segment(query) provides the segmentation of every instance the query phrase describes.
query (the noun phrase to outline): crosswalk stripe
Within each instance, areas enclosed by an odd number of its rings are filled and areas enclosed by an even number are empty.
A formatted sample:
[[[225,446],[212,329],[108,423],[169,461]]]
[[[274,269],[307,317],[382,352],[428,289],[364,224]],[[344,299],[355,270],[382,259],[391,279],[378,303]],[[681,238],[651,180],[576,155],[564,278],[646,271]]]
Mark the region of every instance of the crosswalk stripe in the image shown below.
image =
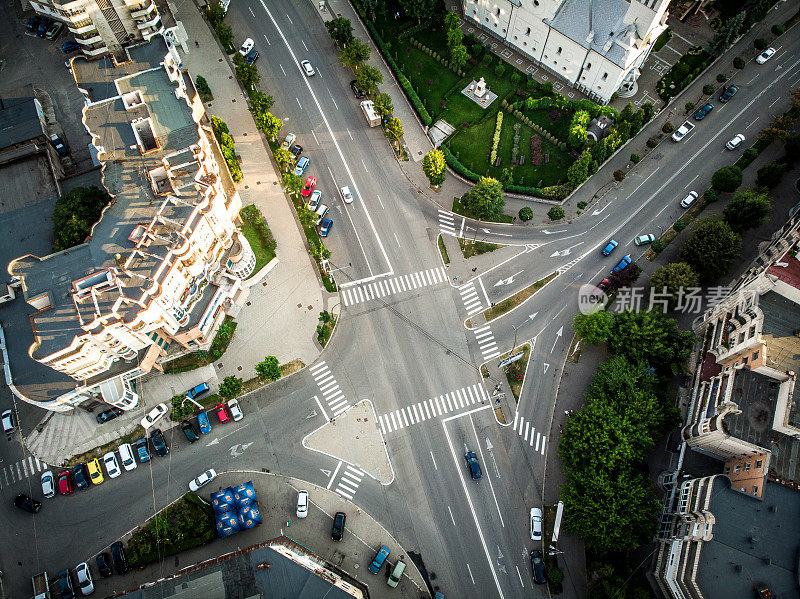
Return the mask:
[[[476,401],[472,391],[472,387],[468,387],[466,390],[469,396],[469,404],[473,404],[477,402]]]
[[[364,473],[363,471],[348,464],[347,466],[346,464],[346,473],[348,472],[352,473],[357,476],[359,480],[363,477]]]
[[[351,495],[343,491],[341,491],[338,487],[336,490],[336,493],[344,497],[349,500],[351,500],[353,499],[353,495]]]
[[[538,452],[539,448],[539,444],[541,435],[538,431],[537,433],[536,440],[536,449]]]
[[[405,424],[405,426],[409,426],[409,421],[404,409],[402,409],[399,414],[403,416],[403,420]]]
[[[466,302],[468,300],[474,297],[477,297],[477,292],[474,287],[472,287],[466,292],[462,292],[462,300]]]
[[[408,407],[404,408],[407,412],[410,424],[414,424],[418,421],[416,420],[415,420],[413,411],[412,411],[411,407]]]
[[[417,422],[419,422],[423,419],[421,419],[417,409],[417,404],[415,404],[412,406],[412,410],[414,415]]]
[[[386,427],[383,416],[382,415],[379,419],[380,425],[380,430],[382,435],[385,435],[387,431],[386,432]]]
[[[434,400],[430,399],[423,403],[424,404],[426,412],[427,415],[428,413],[428,418],[435,417],[436,413],[432,406]]]
[[[345,405],[348,403],[344,395],[334,397],[328,400],[328,405],[333,408],[338,408]]]
[[[315,377],[316,382],[318,387],[322,388],[332,381],[335,382],[333,374],[328,370],[324,371],[326,372],[321,373]]]
[[[439,395],[436,399],[436,405],[438,413],[438,416],[441,416],[443,414],[442,403],[442,399]]]
[[[362,290],[361,287],[358,287],[354,290],[358,292],[359,302],[359,303],[365,301],[365,298]]]
[[[27,468],[27,465],[24,459],[21,463],[22,465],[24,476],[26,478],[29,476]]]
[[[456,391],[459,395],[460,401],[462,401],[462,407],[467,407],[469,404],[467,400],[466,395],[464,392],[464,389],[463,389]]]
[[[490,325],[484,325],[484,326],[479,328],[474,331],[476,334],[488,330],[490,330]]]
[[[476,340],[479,340],[488,337],[493,338],[493,334],[490,330],[488,331],[484,331],[480,333],[476,333]]]
[[[502,352],[498,350],[488,355],[484,355],[484,360],[489,360],[494,358],[500,355]]]
[[[448,411],[452,411],[453,409],[453,405],[451,401],[450,393],[447,393],[445,396],[447,401],[448,409],[449,407]]]
[[[397,288],[396,290],[394,279],[389,279],[387,283],[387,286],[391,288],[391,293],[393,294],[397,293]]]
[[[28,459],[31,473],[32,474],[33,474],[37,472],[35,469],[34,464],[33,457],[31,456],[30,455]]]
[[[526,442],[528,439],[530,424],[530,422],[526,422],[524,439],[525,439]]]
[[[41,472],[46,469],[46,464],[43,465],[38,458],[34,458],[37,465],[38,471]]]
[[[395,418],[395,414],[393,411],[390,415],[394,431],[395,430],[399,430],[397,429],[402,428],[402,423],[398,424],[397,420]]]
[[[14,465],[16,466],[17,474],[17,480],[21,480],[22,478],[21,470],[20,469],[19,462],[18,462]]]
[[[325,367],[326,367],[326,363],[327,362],[323,361],[310,367],[309,368],[310,372],[314,375],[320,370]]]

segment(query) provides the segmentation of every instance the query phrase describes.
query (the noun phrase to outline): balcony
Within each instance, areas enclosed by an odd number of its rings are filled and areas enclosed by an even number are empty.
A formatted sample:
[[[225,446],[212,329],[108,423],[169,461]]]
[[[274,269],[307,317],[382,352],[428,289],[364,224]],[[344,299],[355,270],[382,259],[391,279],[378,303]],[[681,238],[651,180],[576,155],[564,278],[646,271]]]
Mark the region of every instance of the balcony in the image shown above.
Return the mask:
[[[90,20],[86,21],[82,21],[79,25],[67,25],[70,32],[77,36],[85,35],[86,34],[97,31],[96,26]]]
[[[85,52],[89,50],[86,46],[92,46],[92,45],[100,43],[104,41],[102,37],[99,33],[95,31],[95,33],[88,37],[80,37],[76,36],[76,41],[83,46],[84,46],[83,51]]]
[[[92,49],[83,49],[83,52],[86,56],[93,57],[99,56],[108,53],[109,51],[106,45],[104,44]]]
[[[151,18],[144,20],[136,20],[137,29],[140,31],[144,31],[153,27],[158,23],[160,19],[160,15],[156,12]]]
[[[156,6],[154,2],[146,2],[142,7],[131,11],[131,17],[134,19],[138,19],[148,17],[151,13],[155,12],[157,16]]]

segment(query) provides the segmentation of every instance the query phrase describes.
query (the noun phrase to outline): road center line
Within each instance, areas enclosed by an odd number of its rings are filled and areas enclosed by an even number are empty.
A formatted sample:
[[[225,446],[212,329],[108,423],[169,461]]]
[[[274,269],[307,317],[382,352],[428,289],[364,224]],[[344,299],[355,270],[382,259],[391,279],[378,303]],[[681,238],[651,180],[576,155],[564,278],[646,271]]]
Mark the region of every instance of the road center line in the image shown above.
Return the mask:
[[[478,450],[481,456],[481,460],[485,465],[489,465],[483,454],[482,449],[473,420],[470,414],[469,420],[476,438],[478,446]],[[493,487],[490,476],[486,476],[486,479],[489,483],[490,487],[498,513],[502,527],[504,527],[504,523],[499,505]],[[498,476],[499,479],[499,473]]]
[[[448,509],[454,528],[456,525],[456,523],[453,516],[452,511],[449,505],[448,504]]]
[[[434,456],[431,450],[430,453],[431,457],[435,470],[438,470],[438,468],[436,464]]]

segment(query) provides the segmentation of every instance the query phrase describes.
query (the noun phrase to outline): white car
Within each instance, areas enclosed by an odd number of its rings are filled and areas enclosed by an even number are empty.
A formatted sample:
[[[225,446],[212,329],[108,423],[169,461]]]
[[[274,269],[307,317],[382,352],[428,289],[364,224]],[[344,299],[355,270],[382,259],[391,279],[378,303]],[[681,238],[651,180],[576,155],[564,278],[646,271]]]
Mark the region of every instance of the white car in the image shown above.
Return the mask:
[[[243,417],[243,413],[237,400],[236,399],[232,399],[227,402],[228,409],[234,421],[240,421]]]
[[[254,47],[254,42],[252,38],[247,38],[241,47],[239,52],[242,56],[246,56]]]
[[[48,470],[43,472],[41,476],[41,483],[43,495],[48,498],[55,497],[55,490],[54,479],[52,471]]]
[[[75,570],[79,587],[83,596],[87,596],[93,593],[95,589],[94,589],[91,570],[88,563],[84,562],[76,566]]]
[[[767,61],[774,55],[776,51],[774,48],[770,47],[765,50],[765,51],[756,58],[756,62],[759,64],[763,64]]]
[[[320,203],[322,195],[319,190],[314,190],[311,195],[310,199],[307,206],[310,211],[315,211]]]
[[[300,63],[300,64],[303,69],[305,73],[308,77],[315,75],[315,71],[313,67],[310,62],[311,61],[305,60]]]
[[[133,450],[130,444],[126,443],[121,445],[118,449],[121,463],[123,468],[127,471],[131,471],[137,467],[137,463],[134,454]]]
[[[209,469],[188,483],[190,491],[196,492],[202,487],[212,481],[217,475],[214,469]]]
[[[726,148],[730,150],[735,150],[741,143],[745,141],[745,136],[742,134],[738,134],[726,143]]]
[[[696,201],[698,197],[698,193],[694,191],[690,191],[686,197],[679,203],[682,208],[688,208]]]
[[[308,514],[309,495],[307,490],[300,490],[298,493],[296,515],[299,518],[305,518]]]
[[[113,451],[106,453],[103,457],[103,462],[106,468],[109,478],[115,478],[121,475],[121,472],[117,458],[115,453]]]
[[[531,540],[537,541],[541,541],[542,537],[542,509],[533,507],[530,511],[530,530]]]
[[[15,431],[15,427],[13,413],[10,409],[2,412],[2,414],[0,417],[0,422],[2,422],[2,427],[4,432],[8,435],[12,435]]]
[[[346,204],[349,204],[353,202],[353,196],[348,186],[345,186],[340,189],[340,191],[343,199]]]
[[[141,426],[146,429],[154,425],[160,418],[164,416],[168,410],[166,404],[160,403],[149,412],[141,421]]]

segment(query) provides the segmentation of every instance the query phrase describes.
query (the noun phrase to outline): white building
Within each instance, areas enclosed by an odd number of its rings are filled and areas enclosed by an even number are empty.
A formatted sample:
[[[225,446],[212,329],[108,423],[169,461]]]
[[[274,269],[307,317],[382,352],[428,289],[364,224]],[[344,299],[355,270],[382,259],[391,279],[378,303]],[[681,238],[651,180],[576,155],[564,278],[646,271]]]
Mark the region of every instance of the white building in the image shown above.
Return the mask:
[[[462,0],[465,21],[474,23],[520,53],[530,58],[543,68],[563,79],[598,102],[608,103],[615,91],[624,97],[635,94],[639,69],[648,56],[654,42],[666,28],[668,0]]]

